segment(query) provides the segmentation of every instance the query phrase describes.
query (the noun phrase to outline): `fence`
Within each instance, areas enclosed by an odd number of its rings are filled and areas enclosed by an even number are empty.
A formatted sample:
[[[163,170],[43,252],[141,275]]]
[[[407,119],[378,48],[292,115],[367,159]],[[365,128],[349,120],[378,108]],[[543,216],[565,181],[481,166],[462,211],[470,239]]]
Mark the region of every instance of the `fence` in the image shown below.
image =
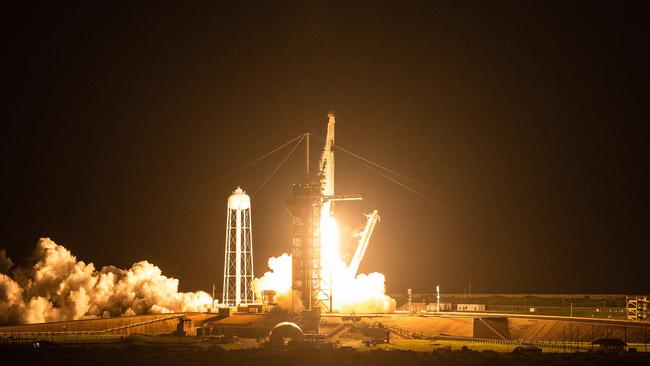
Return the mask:
[[[383,322],[380,326],[405,338],[415,339],[440,340],[457,341],[467,343],[498,345],[508,345],[514,347],[537,347],[543,349],[551,349],[564,352],[586,351],[594,348],[591,343],[570,341],[541,341],[521,340],[499,339],[479,338],[459,336],[439,335],[429,334],[387,324]]]
[[[37,341],[48,341],[59,344],[87,344],[110,343],[118,343],[124,340],[124,336],[114,335],[103,335],[87,333],[60,333],[54,332],[48,333],[42,332],[44,333],[33,333],[27,334],[23,333],[19,334],[6,334],[0,335],[0,345],[5,346],[28,346]]]
[[[35,337],[19,336],[3,336],[1,337],[0,338],[0,345],[4,346],[25,345],[31,345],[36,339]]]

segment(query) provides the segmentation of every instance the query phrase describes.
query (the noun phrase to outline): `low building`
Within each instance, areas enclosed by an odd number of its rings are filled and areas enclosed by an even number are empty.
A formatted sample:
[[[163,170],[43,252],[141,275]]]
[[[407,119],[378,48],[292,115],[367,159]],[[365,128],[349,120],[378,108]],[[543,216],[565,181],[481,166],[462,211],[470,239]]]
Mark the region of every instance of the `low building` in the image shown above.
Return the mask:
[[[430,303],[426,305],[426,311],[428,312],[449,311],[453,311],[453,304],[451,303],[439,303],[440,307],[438,310],[438,303]]]
[[[192,336],[196,335],[196,330],[193,326],[193,323],[192,319],[184,317],[179,317],[176,330],[176,334],[180,336]]]
[[[460,312],[485,312],[486,308],[485,304],[457,304],[457,306],[456,310]]]
[[[625,350],[625,347],[628,345],[623,340],[616,338],[602,338],[596,340],[592,342],[592,345],[595,345],[599,346],[598,350],[607,353],[619,353]]]
[[[411,302],[410,304],[408,303],[403,304],[405,305],[400,306],[398,310],[403,311],[409,311],[413,313],[421,312],[426,311],[426,306],[427,306],[425,302]]]

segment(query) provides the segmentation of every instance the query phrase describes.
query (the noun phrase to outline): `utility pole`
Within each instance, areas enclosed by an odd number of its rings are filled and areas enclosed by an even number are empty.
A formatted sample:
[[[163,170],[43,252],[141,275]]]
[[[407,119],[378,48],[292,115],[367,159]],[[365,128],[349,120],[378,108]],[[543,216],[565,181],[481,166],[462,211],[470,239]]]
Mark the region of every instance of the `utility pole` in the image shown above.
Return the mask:
[[[436,287],[437,296],[436,294],[437,300],[437,312],[440,313],[440,287],[438,284]]]
[[[333,263],[334,262],[330,263],[330,275],[329,282],[330,280],[329,287],[329,312],[332,313],[333,311],[333,271],[334,271],[332,267],[333,267]]]
[[[310,133],[305,133],[305,143],[304,162],[304,166],[305,174],[309,179],[310,173]]]
[[[408,308],[409,314],[412,314],[412,290],[410,287],[407,292],[408,292]]]
[[[566,351],[566,324],[563,324],[563,343],[562,341],[563,353],[567,352]]]
[[[212,287],[212,300],[211,311],[214,307],[215,297],[215,286],[213,282]]]

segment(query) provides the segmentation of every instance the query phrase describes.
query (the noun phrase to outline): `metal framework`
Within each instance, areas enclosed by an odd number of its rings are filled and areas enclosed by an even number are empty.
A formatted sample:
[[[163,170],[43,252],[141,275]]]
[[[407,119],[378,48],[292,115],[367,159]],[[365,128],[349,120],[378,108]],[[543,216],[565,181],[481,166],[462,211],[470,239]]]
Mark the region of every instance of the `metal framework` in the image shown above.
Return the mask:
[[[304,307],[309,310],[316,305],[317,293],[320,289],[321,284],[320,279],[320,214],[321,204],[320,183],[309,182],[294,184],[292,188],[292,195],[288,202],[288,210],[292,217],[292,290],[300,292],[300,298]]]
[[[634,297],[626,297],[627,302],[626,300],[627,319],[635,321],[643,321],[647,319],[648,303],[648,299],[646,296],[642,297],[636,296]]]
[[[359,243],[352,259],[349,267],[351,272],[353,276],[356,276],[360,263],[364,256],[369,242],[370,237],[373,231],[376,224],[380,219],[380,217],[377,210],[375,210],[370,214],[366,214],[367,219],[367,223],[362,233],[360,238]]]
[[[335,117],[331,111],[328,115],[328,122],[327,135],[318,170],[314,173],[310,172],[309,134],[305,134],[305,177],[302,183],[292,184],[292,196],[287,200],[288,210],[293,219],[292,232],[292,289],[300,293],[300,298],[305,309],[309,311],[315,311],[333,312],[332,285],[331,271],[324,271],[322,266],[321,223],[322,215],[330,215],[334,208],[334,201],[340,201],[361,200],[361,195],[335,195],[334,188],[334,161]],[[375,212],[376,217],[375,222],[379,219]]]
[[[239,186],[228,199],[224,264],[223,291],[222,295],[223,303],[229,306],[236,306],[242,304],[252,304],[255,300],[251,285],[254,278],[251,220],[251,211],[250,198]]]

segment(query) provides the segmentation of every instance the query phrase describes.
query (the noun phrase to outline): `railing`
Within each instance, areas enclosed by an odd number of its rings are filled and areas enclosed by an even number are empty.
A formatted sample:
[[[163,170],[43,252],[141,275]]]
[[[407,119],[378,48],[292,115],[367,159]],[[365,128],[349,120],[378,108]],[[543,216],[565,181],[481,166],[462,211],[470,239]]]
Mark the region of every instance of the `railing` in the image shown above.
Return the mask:
[[[159,322],[171,320],[184,316],[183,314],[175,314],[175,315],[143,321],[102,330],[94,331],[76,331],[22,332],[0,333],[0,345],[31,345],[32,342],[40,340],[64,344],[104,343],[115,343],[123,341],[124,336],[119,334],[115,334],[115,332],[131,328]]]
[[[79,333],[64,334],[48,333],[40,333],[38,334],[17,334],[7,334],[0,336],[0,346],[23,346],[30,345],[34,342],[39,341],[47,341],[59,344],[86,344],[109,343],[120,343],[125,337],[117,335],[103,335]]]
[[[460,341],[458,342],[498,345],[509,345],[515,347],[536,347],[546,349],[562,350],[563,352],[586,351],[593,348],[592,344],[585,342],[563,341],[543,341],[499,339],[480,338],[461,336],[437,335],[420,332],[409,329],[383,323],[380,326],[405,338],[414,339],[437,340]]]
[[[11,345],[11,346],[16,345],[31,345],[32,342],[36,341],[36,338],[32,337],[20,336],[3,336],[1,337],[0,338],[0,345],[4,346]]]

